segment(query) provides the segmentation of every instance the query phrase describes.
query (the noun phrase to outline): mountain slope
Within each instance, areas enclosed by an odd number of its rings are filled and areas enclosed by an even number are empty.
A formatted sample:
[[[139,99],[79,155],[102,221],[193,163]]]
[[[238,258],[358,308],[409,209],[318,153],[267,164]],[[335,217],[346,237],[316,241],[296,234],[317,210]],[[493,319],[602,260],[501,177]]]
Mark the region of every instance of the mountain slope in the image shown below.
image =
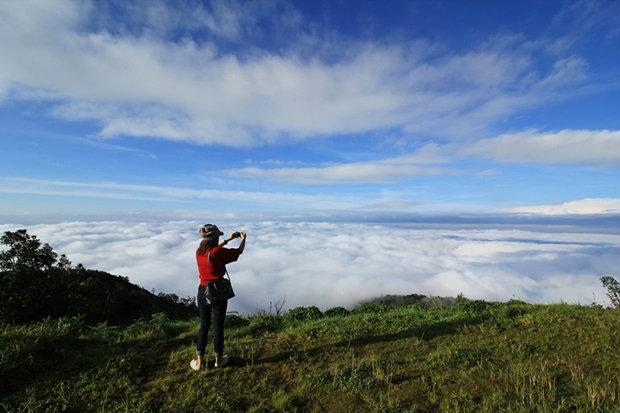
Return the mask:
[[[16,324],[42,320],[47,317],[55,317],[84,315],[86,323],[128,324],[144,317],[148,318],[153,314],[162,312],[173,318],[184,318],[196,316],[197,311],[191,299],[182,300],[173,295],[155,295],[143,288],[129,282],[127,278],[96,270],[51,268],[43,270],[32,269],[0,272],[0,300],[3,304],[0,308],[0,322]]]
[[[227,317],[226,352],[233,357],[231,366],[221,370],[210,369],[197,373],[188,368],[193,357],[199,320],[173,321],[162,315],[126,327],[86,326],[81,319],[65,319],[16,327],[5,327],[2,333],[0,380],[4,383],[0,410],[17,411],[232,411],[332,412],[375,411],[379,412],[478,411],[544,412],[557,411],[590,412],[617,412],[620,399],[620,365],[618,361],[620,311],[573,305],[530,305],[519,302],[497,303],[459,300],[453,305],[413,305],[397,307],[373,303],[331,316],[321,316],[314,311],[292,311],[282,316],[264,312],[247,318]]]

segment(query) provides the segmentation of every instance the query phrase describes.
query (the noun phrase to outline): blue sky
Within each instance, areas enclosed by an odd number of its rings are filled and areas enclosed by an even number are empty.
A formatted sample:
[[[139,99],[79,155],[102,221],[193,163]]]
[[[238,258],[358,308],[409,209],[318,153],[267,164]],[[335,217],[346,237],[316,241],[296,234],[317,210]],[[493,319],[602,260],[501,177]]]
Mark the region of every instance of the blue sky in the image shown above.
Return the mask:
[[[156,211],[169,214],[202,212],[227,213],[318,213],[325,211],[440,213],[534,213],[538,214],[619,213],[620,205],[620,1],[359,1],[161,2],[155,1],[119,2],[21,1],[0,2],[0,191],[2,215],[104,215]]]

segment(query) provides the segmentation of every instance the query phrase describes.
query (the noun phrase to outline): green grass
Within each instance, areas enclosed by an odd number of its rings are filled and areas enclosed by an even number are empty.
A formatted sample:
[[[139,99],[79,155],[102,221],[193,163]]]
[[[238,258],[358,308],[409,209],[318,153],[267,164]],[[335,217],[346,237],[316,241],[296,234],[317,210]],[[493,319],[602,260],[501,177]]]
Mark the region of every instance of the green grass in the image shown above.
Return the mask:
[[[188,367],[194,355],[198,320],[176,322],[160,315],[127,327],[87,326],[81,318],[50,320],[32,325],[0,327],[0,411],[23,412],[90,412],[212,411],[231,412],[361,412],[620,412],[620,311],[572,305],[529,305],[521,302],[495,303],[464,301],[451,306],[406,306],[366,305],[348,315],[342,310],[331,316],[318,317],[315,311],[306,312],[312,316],[304,320],[299,310],[291,316],[265,313],[246,318],[230,317],[226,333],[226,352],[233,357],[230,368],[214,370],[212,357],[208,371],[196,373]]]

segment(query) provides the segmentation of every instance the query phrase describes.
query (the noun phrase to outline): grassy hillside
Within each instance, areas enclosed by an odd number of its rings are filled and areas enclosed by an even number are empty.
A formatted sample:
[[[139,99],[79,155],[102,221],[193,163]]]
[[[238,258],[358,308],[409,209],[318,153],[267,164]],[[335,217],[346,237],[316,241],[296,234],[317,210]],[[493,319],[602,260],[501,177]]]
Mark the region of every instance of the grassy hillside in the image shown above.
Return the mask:
[[[328,317],[306,307],[281,316],[265,313],[246,318],[229,316],[225,351],[233,357],[231,366],[221,370],[210,369],[197,373],[188,368],[194,354],[198,320],[172,321],[161,315],[126,327],[88,326],[82,318],[67,318],[20,326],[3,326],[0,339],[0,411],[75,411],[143,411],[349,412],[368,411],[387,412],[476,411],[485,412],[620,412],[620,311],[572,305],[530,305],[520,302],[498,303],[460,300],[452,306],[416,305],[393,307],[382,304],[367,304],[352,311],[333,310]]]

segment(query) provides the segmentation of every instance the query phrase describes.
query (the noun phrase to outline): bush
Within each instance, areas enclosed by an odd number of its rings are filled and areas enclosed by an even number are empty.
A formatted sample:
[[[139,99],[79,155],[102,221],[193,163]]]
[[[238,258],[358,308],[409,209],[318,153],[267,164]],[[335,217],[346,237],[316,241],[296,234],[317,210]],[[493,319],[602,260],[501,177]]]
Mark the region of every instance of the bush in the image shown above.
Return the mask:
[[[309,307],[297,307],[289,310],[285,317],[290,320],[301,321],[315,320],[321,318],[323,315],[321,311],[315,306],[311,306]]]
[[[381,314],[385,313],[389,311],[393,308],[386,304],[380,303],[364,303],[366,304],[361,304],[353,308],[352,313],[370,313]]]
[[[339,316],[345,316],[351,314],[348,310],[343,307],[339,306],[340,307],[334,307],[329,309],[325,311],[323,315],[326,317]]]
[[[463,301],[459,302],[459,306],[468,313],[473,314],[477,314],[482,312],[486,310],[493,305],[492,304],[483,300],[474,300],[472,301]]]
[[[501,311],[506,318],[513,318],[526,314],[532,310],[526,305],[505,305]]]
[[[279,330],[282,326],[282,318],[276,315],[268,313],[263,313],[254,315],[249,318],[249,323],[248,330],[251,335],[256,336],[263,334],[267,332],[274,332]]]
[[[527,305],[527,303],[523,301],[515,299],[512,299],[508,301],[507,300],[506,305]]]
[[[239,314],[235,312],[231,312],[226,314],[225,321],[225,327],[230,328],[234,328],[239,327],[246,326],[250,324],[249,320],[239,315]]]

